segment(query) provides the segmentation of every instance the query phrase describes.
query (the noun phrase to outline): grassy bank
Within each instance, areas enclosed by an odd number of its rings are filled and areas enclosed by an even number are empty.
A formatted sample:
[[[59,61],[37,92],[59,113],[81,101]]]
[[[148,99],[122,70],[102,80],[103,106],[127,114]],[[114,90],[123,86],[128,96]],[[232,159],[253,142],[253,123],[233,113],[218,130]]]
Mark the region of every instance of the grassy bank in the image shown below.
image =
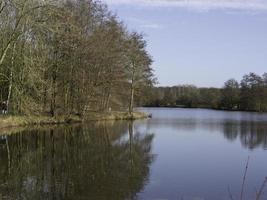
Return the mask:
[[[52,117],[46,116],[0,116],[0,130],[5,128],[16,127],[35,125],[46,125],[74,123],[81,123],[85,121],[93,121],[114,120],[131,120],[148,118],[149,116],[148,114],[140,112],[134,112],[131,116],[129,113],[125,112],[117,112],[112,112],[104,113],[92,112],[88,113],[83,119],[78,116],[67,116],[69,117],[63,116]]]
[[[127,113],[129,112],[124,112],[114,111],[112,112],[103,113],[95,112],[91,112],[86,115],[85,118],[86,121],[92,121],[109,120],[131,120],[142,119],[149,118],[149,114],[141,112],[134,112],[131,114]]]
[[[41,116],[1,116],[0,119],[0,129],[12,127],[16,127],[32,125],[36,125],[55,124],[59,124],[75,122],[82,122],[82,120],[78,117],[74,116],[68,117],[61,116],[57,117]]]

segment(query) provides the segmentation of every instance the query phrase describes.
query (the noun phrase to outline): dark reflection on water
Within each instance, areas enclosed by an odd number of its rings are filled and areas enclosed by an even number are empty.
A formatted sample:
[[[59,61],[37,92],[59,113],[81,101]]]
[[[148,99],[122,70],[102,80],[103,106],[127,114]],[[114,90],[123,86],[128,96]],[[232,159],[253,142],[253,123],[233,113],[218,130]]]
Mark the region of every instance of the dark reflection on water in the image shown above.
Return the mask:
[[[250,122],[242,121],[238,123],[231,122],[227,122],[223,123],[223,132],[225,137],[229,140],[235,140],[239,138],[243,146],[252,150],[258,148],[260,148],[267,149],[267,123],[265,122]]]
[[[148,121],[148,126],[154,127],[158,127],[167,126],[179,130],[195,131],[199,129],[205,129],[211,132],[213,131],[222,133],[227,140],[234,141],[239,138],[241,142],[244,147],[252,150],[258,148],[267,149],[267,115],[266,113],[265,118],[260,121],[247,121],[240,119],[239,120],[235,118],[231,119],[201,118],[202,119],[196,118],[191,118],[192,116],[188,118],[182,114],[179,118],[161,118],[161,117]],[[212,112],[219,112],[217,111],[209,111]],[[226,112],[226,115],[231,114]]]
[[[235,199],[239,199],[243,175],[247,157],[250,156],[250,163],[244,191],[244,200],[251,200],[255,199],[255,189],[260,187],[261,183],[267,175],[267,114],[259,113],[237,112],[230,112],[200,109],[181,109],[159,108],[143,108],[142,110],[152,114],[153,118],[145,122],[139,122],[139,128],[145,131],[152,131],[155,135],[153,153],[158,155],[156,160],[151,167],[150,183],[142,194],[139,195],[140,199],[158,199],[175,200],[179,199],[188,200],[229,200],[228,187],[229,187]],[[265,193],[262,199],[267,199],[267,187]]]
[[[148,182],[149,174],[149,169],[154,157],[151,151],[151,147],[153,139],[153,134],[140,134],[133,129],[133,124],[129,122],[119,122],[112,124],[106,124],[64,127],[50,128],[41,128],[33,130],[27,130],[14,134],[0,137],[0,199],[36,200],[43,199],[54,200],[105,199],[112,199],[116,200],[125,199],[136,199],[136,194],[141,191]]]
[[[52,128],[46,127],[20,131],[16,133],[0,136],[0,199],[9,200],[117,200],[160,200],[229,200],[228,187],[229,187],[235,199],[239,199],[243,175],[247,157],[250,156],[250,162],[244,192],[244,200],[255,200],[255,188],[259,188],[267,172],[267,114],[236,112],[227,112],[199,109],[152,109],[145,110],[153,114],[153,119],[130,122],[119,122],[56,127]],[[267,199],[267,187],[265,193],[262,199]]]

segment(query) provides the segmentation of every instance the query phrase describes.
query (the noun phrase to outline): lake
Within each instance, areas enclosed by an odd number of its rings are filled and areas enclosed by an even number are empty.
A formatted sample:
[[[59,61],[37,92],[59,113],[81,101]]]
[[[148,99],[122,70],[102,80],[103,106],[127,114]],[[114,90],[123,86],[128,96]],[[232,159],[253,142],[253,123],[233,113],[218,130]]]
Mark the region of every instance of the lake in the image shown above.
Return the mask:
[[[249,200],[255,199],[255,190],[259,189],[264,179],[267,175],[267,114],[242,112],[230,112],[200,109],[150,108],[141,108],[141,110],[152,114],[154,118],[140,121],[94,122],[81,125],[42,127],[18,130],[11,133],[7,132],[0,134],[0,199],[9,200],[44,200],[107,200],[124,200],[128,199],[161,200],[229,200],[229,192],[235,199],[239,199],[247,159],[250,157],[244,190],[244,199]],[[267,199],[266,193],[261,199]]]

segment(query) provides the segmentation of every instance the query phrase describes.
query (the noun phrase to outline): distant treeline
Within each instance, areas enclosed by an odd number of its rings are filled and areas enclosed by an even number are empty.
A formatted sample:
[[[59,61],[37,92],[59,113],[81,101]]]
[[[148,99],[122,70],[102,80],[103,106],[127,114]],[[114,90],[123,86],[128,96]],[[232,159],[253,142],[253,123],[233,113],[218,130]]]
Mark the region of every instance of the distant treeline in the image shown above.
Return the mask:
[[[170,87],[156,87],[151,91],[151,95],[144,101],[143,105],[148,106],[152,106],[159,107],[163,106],[172,107],[183,107],[192,108],[196,107],[209,108],[231,110],[254,111],[263,112],[267,111],[267,72],[260,76],[254,73],[250,73],[243,76],[243,78],[240,83],[234,79],[230,79],[224,83],[224,88],[198,88],[192,85],[185,85]]]
[[[32,0],[0,0],[0,101],[6,103],[9,113],[19,114],[48,113],[52,115],[77,113],[83,115],[87,110],[102,111],[113,109],[127,109],[132,112],[135,97],[145,88],[151,86],[154,82],[153,73],[151,67],[152,60],[146,49],[146,42],[141,34],[128,31],[122,22],[118,20],[116,16],[108,10],[106,5],[97,0],[66,0],[62,1],[50,0],[46,1]]]

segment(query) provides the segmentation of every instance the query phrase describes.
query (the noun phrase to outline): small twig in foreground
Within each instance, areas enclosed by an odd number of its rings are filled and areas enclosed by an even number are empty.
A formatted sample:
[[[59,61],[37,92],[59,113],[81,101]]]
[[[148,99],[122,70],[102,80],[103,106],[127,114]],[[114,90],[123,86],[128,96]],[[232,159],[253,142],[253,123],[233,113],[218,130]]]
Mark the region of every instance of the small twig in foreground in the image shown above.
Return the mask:
[[[228,192],[230,200],[234,200],[234,199],[229,186],[228,187]]]
[[[263,193],[265,186],[266,188],[267,182],[267,177],[266,177],[262,184],[260,189],[256,196],[256,200],[260,200],[261,196]]]
[[[241,189],[240,200],[243,200],[243,196],[245,183],[247,174],[248,167],[249,163],[249,158],[251,157],[248,157],[245,170],[243,178],[242,186]]]

